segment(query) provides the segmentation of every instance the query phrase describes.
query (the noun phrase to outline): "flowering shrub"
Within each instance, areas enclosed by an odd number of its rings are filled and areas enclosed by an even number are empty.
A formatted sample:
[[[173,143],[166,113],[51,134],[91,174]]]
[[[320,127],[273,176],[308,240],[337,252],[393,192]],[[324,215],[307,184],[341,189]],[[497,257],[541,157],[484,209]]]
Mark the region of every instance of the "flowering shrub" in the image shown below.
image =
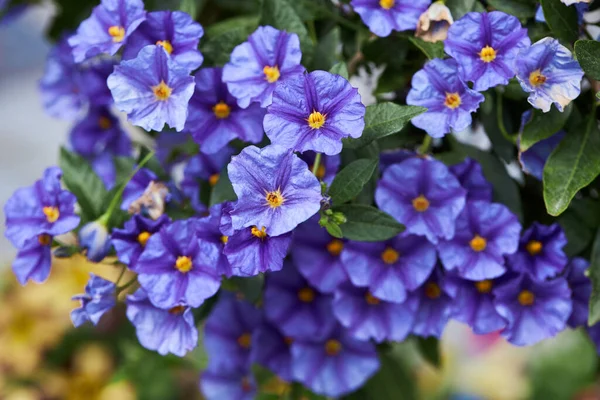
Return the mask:
[[[597,323],[600,319],[600,203],[598,199],[600,136],[596,117],[600,48],[585,21],[590,1],[545,0],[537,1],[411,0],[279,0],[177,1],[103,0],[99,3],[66,1],[50,32],[56,40],[39,87],[47,113],[73,122],[69,143],[61,150],[58,167],[49,167],[35,184],[18,190],[5,204],[6,236],[19,252],[12,266],[19,283],[44,283],[52,273],[53,259],[84,255],[94,263],[110,261],[110,274],[92,274],[71,315],[73,325],[100,324],[107,314],[123,313],[133,326],[140,346],[163,355],[184,356],[201,344],[209,357],[199,385],[207,400],[269,398],[265,388],[277,376],[288,398],[390,399],[403,390],[390,363],[397,342],[413,343],[429,357],[449,320],[465,322],[477,336],[497,332],[515,346],[532,346],[570,327],[586,329],[600,345]],[[20,1],[0,2],[4,19],[24,6]],[[486,137],[484,146],[474,147],[476,135]]]

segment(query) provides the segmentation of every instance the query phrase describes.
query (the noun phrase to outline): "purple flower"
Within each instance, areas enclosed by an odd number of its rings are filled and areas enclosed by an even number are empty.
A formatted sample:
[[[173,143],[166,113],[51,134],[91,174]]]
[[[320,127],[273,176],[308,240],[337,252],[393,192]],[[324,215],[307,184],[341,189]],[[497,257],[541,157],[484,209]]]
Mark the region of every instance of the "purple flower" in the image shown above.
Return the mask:
[[[329,156],[323,156],[320,163],[315,175],[319,180],[324,182],[330,185],[335,177],[339,169],[341,163],[341,159],[340,155],[333,155]],[[316,153],[312,152],[306,152],[302,154],[299,157],[309,165],[309,169],[312,171],[314,164]]]
[[[579,326],[587,325],[588,319],[588,306],[592,290],[592,285],[590,280],[585,274],[585,272],[590,265],[588,261],[579,257],[575,257],[570,262],[567,267],[566,279],[571,290],[572,294],[572,300],[573,304],[572,311],[568,321],[569,326],[575,328]]]
[[[112,282],[90,273],[90,279],[86,285],[84,294],[73,296],[71,300],[77,300],[81,302],[81,307],[71,311],[71,319],[75,327],[79,327],[86,322],[89,321],[96,325],[98,324],[103,314],[113,308],[116,304],[116,285]]]
[[[565,279],[559,278],[549,281],[536,281],[525,273],[504,283],[495,289],[495,306],[498,313],[508,321],[508,325],[501,333],[511,343],[518,346],[527,346],[553,336],[566,328],[566,323],[572,311],[571,291]]]
[[[445,51],[458,62],[462,80],[473,81],[475,91],[483,91],[498,85],[506,85],[515,75],[515,62],[519,50],[530,46],[531,42],[527,34],[527,29],[523,28],[517,18],[499,11],[487,13],[470,12],[451,25],[445,43]]]
[[[86,256],[88,260],[96,263],[102,261],[107,255],[111,247],[111,241],[106,222],[99,219],[100,220],[93,221],[86,224],[81,228],[78,234],[79,243],[81,248],[86,250]]]
[[[351,5],[356,13],[358,13],[363,21],[375,35],[382,37],[389,36],[392,30],[397,31],[415,30],[420,16],[427,10],[431,2],[430,0],[352,0]]]
[[[166,124],[180,132],[183,128],[188,114],[188,103],[194,91],[194,78],[190,76],[188,70],[180,66],[172,60],[162,46],[145,46],[134,59],[122,62],[108,78],[107,83],[115,101],[115,106],[121,111],[127,113],[130,122],[147,130],[161,131]]]
[[[152,303],[144,290],[140,288],[132,295],[127,295],[127,317],[135,327],[137,336],[141,345],[147,349],[156,351],[162,355],[173,354],[182,357],[197,346],[198,334],[191,308],[182,303],[174,303],[166,309],[158,308]]]
[[[382,151],[380,154],[380,160],[379,167],[382,174],[389,166],[403,162],[407,159],[417,157],[418,155],[415,151],[403,149],[397,149],[389,151]]]
[[[364,127],[365,106],[361,103],[361,99],[357,89],[352,87],[346,79],[338,75],[323,71],[315,71],[308,74],[299,75],[287,81],[277,85],[273,94],[273,103],[268,107],[267,114],[264,119],[264,128],[267,135],[273,144],[297,151],[303,152],[311,150],[329,155],[335,155],[340,153],[342,149],[342,139],[350,137],[355,138],[361,137]]]
[[[548,113],[553,103],[561,113],[567,105],[580,94],[583,71],[568,49],[560,44],[558,40],[547,37],[520,51],[516,62],[517,78],[524,91],[530,93],[528,100],[531,105]]]
[[[333,304],[333,312],[340,323],[347,329],[349,333],[357,339],[366,341],[372,339],[379,343],[385,340],[396,341],[403,341],[411,331],[417,309],[417,302],[408,302],[401,304],[394,302],[387,302],[375,296],[368,290],[364,288],[357,288],[346,282],[340,286],[336,292]]]
[[[121,126],[117,118],[105,107],[95,107],[90,109],[87,116],[76,124],[71,131],[70,136],[70,142],[73,150],[85,157],[93,157],[108,153],[115,155],[120,155],[127,156],[131,154],[131,141]]]
[[[434,336],[440,338],[444,328],[452,314],[454,301],[451,297],[452,292],[448,288],[442,275],[438,270],[434,270],[427,281],[407,298],[406,303],[410,303],[414,302],[418,304],[415,320],[412,332],[416,335],[424,337]]]
[[[196,236],[197,220],[193,219],[175,221],[169,225],[163,227],[158,233],[150,237],[143,252],[137,261],[138,281],[148,294],[150,301],[158,307],[165,308],[171,307],[176,304],[184,303],[192,307],[199,307],[203,301],[216,293],[220,285],[220,277],[218,273],[216,263],[219,256],[219,250],[213,244],[200,239]]]
[[[16,248],[22,248],[28,240],[43,234],[54,236],[69,232],[78,226],[80,219],[75,213],[76,198],[73,194],[61,188],[60,180],[63,172],[56,166],[45,169],[43,178],[37,181],[31,186],[24,188],[17,189],[5,204],[4,211],[6,218],[5,227],[6,225],[5,235]]]
[[[199,41],[203,34],[203,29],[201,25],[193,20],[189,14],[181,11],[158,11],[148,13],[146,19],[132,35],[128,38],[123,54],[123,59],[127,60],[135,58],[143,47],[150,45],[158,45],[163,47],[170,55],[173,60],[183,67],[191,71],[197,69],[203,63],[203,56],[198,50]]]
[[[506,207],[500,204],[481,201],[470,201],[465,207],[456,221],[456,233],[452,239],[439,241],[438,249],[440,258],[446,270],[451,271],[456,269],[459,276],[466,279],[476,281],[495,278],[503,275],[506,270],[504,256],[515,253],[518,249],[521,226],[516,216]]]
[[[306,280],[299,274],[293,266],[287,263],[283,270],[268,275],[263,299],[265,315],[269,321],[278,326],[284,335],[296,339],[318,339],[323,337],[335,322],[331,308],[331,296],[320,293],[310,286]]]
[[[192,155],[198,154],[197,146],[193,141],[190,134],[183,132],[177,132],[173,130],[164,130],[157,134],[155,145],[156,149],[156,156],[163,168],[170,173],[175,165],[185,161]]]
[[[150,237],[157,232],[164,226],[170,223],[169,217],[165,215],[156,220],[149,219],[135,213],[130,220],[126,222],[123,229],[114,229],[111,236],[111,240],[117,254],[118,259],[134,271],[138,270],[136,264],[139,257],[142,253]]]
[[[506,326],[507,322],[496,310],[493,302],[495,289],[497,285],[501,283],[503,278],[499,280],[491,280],[471,281],[452,276],[448,276],[445,281],[446,290],[450,293],[453,300],[453,307],[452,318],[464,323],[470,326],[475,334],[486,334],[498,331],[502,329]]]
[[[207,400],[251,400],[255,399],[257,389],[255,380],[250,372],[247,368],[240,368],[235,370],[216,370],[208,369],[202,373],[200,385],[202,393]]]
[[[490,202],[492,201],[492,186],[484,177],[481,166],[478,162],[470,158],[466,158],[463,162],[449,167],[450,171],[456,176],[462,187],[467,190],[467,201],[478,200]]]
[[[69,43],[73,48],[74,59],[78,63],[102,53],[107,53],[111,55],[115,55],[127,39],[146,18],[143,0],[101,0],[101,4],[93,9],[91,16],[80,24],[76,34],[69,39]]]
[[[292,358],[292,368],[293,378],[307,387],[315,393],[327,396],[337,397],[355,390],[364,384],[381,366],[374,346],[371,342],[357,340],[339,326],[332,326],[326,333],[325,339],[311,338],[305,341],[294,341],[291,346]]]
[[[398,164],[393,165],[387,168],[378,184],[375,194],[375,201],[380,208],[391,215],[406,226],[406,232],[418,235],[424,235],[433,243],[437,243],[438,238],[449,239],[454,236],[455,228],[455,221],[465,205],[466,192],[444,164],[431,158],[410,158]]]
[[[47,234],[41,234],[36,237],[27,240],[19,250],[17,255],[12,264],[13,271],[18,281],[21,285],[25,285],[29,279],[37,283],[44,283],[50,274],[52,259],[51,247],[52,245],[52,237]]]
[[[107,190],[111,190],[114,186],[116,182],[117,177],[117,173],[116,168],[114,164],[114,160],[113,156],[109,153],[105,153],[92,158],[91,158],[90,162],[93,170],[103,183]]]
[[[223,71],[223,80],[227,85],[229,92],[236,98],[240,107],[247,108],[251,102],[258,102],[263,108],[271,104],[273,92],[277,84],[284,82],[304,71],[304,67],[300,64],[302,56],[299,39],[296,34],[278,30],[269,26],[261,26],[248,37],[248,41],[237,46],[231,54],[230,62],[225,65]]]
[[[227,243],[224,248],[224,252],[230,264],[234,275],[246,277],[250,276],[254,276],[267,271],[278,271],[282,269],[283,265],[283,260],[287,254],[292,238],[291,232],[275,237],[270,236],[264,227],[261,229],[255,226],[248,228],[243,228],[227,238]]]
[[[519,161],[524,172],[532,176],[541,181],[543,177],[543,170],[546,162],[551,153],[553,152],[566,135],[566,131],[559,131],[553,135],[536,143],[527,150],[523,152],[519,152]]]
[[[556,224],[548,226],[534,222],[529,229],[524,232],[520,241],[519,250],[513,255],[509,257],[510,264],[515,271],[526,273],[537,279],[541,280],[553,277],[561,273],[567,264],[568,259],[562,248],[567,244],[567,239],[560,225]]]
[[[204,339],[204,343],[209,359],[208,368],[214,370],[231,370],[250,367],[250,351],[254,342],[253,335],[262,318],[261,313],[251,304],[245,301],[236,299],[231,293],[222,293],[215,307],[206,321]]]
[[[253,104],[245,108],[239,108],[235,98],[228,92],[227,87],[222,81],[222,68],[207,68],[196,72],[196,88],[189,105],[189,114],[185,127],[192,135],[195,141],[200,144],[200,151],[207,154],[214,154],[219,152],[231,141],[237,138],[245,142],[258,143],[263,139],[263,130],[262,123],[266,111],[257,104]]]
[[[411,121],[413,125],[424,130],[431,136],[435,138],[442,137],[451,131],[462,131],[469,127],[472,121],[471,113],[477,110],[484,99],[483,95],[469,88],[460,78],[458,72],[458,63],[452,59],[435,59],[430,61],[412,77],[412,87],[407,97],[407,104],[426,107],[428,111],[415,117]]]
[[[342,263],[350,279],[355,286],[362,287],[367,287],[374,296],[385,301],[397,303],[402,303],[407,298],[407,291],[412,291],[418,288],[428,278],[435,266],[437,260],[435,247],[424,237],[412,235],[400,235],[392,239],[384,242],[369,243],[365,242],[348,242],[341,255]]]
[[[326,293],[331,293],[337,288],[339,284],[347,280],[347,276],[342,264],[340,256],[343,250],[345,245],[344,241],[333,237],[324,229],[318,225],[319,216],[316,216],[297,227],[294,232],[294,240],[291,248],[293,264],[310,284],[321,292]]]
[[[131,205],[131,204],[142,196],[152,181],[153,182],[158,181],[158,178],[154,172],[146,168],[140,168],[133,176],[131,180],[127,184],[123,192],[121,208],[123,210],[127,210]]]
[[[211,207],[209,215],[205,217],[198,219],[196,225],[196,236],[203,241],[212,244],[218,251],[218,259],[215,260],[216,270],[218,274],[230,277],[232,274],[232,267],[229,262],[227,257],[223,252],[225,245],[229,238],[221,233],[220,226],[223,204],[218,204]]]
[[[284,381],[292,381],[291,365],[291,351],[290,347],[294,340],[284,336],[276,327],[264,321],[255,331],[254,338],[254,345],[251,352],[251,360],[271,370]]]
[[[231,214],[233,229],[238,230],[250,226],[265,227],[270,236],[277,236],[291,231],[299,224],[305,221],[319,211],[322,197],[320,184],[304,162],[291,151],[275,145],[271,145],[262,149],[252,146],[247,147],[238,155],[233,157],[228,167],[228,174],[238,199]]]

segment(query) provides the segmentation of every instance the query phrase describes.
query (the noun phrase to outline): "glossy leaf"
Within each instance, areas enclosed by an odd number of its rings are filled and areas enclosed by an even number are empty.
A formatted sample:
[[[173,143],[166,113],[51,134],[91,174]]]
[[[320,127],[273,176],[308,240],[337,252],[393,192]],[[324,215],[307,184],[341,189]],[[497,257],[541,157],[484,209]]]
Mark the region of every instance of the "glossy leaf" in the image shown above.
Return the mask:
[[[539,110],[535,110],[531,119],[528,123],[526,123],[520,137],[520,151],[526,151],[536,143],[553,135],[562,129],[565,125],[572,111],[572,107],[570,104],[562,113],[553,107],[547,114]]]
[[[598,229],[594,241],[590,260],[591,264],[588,270],[593,289],[590,297],[589,306],[588,324],[591,326],[594,325],[600,321],[600,229]]]
[[[570,43],[576,41],[579,33],[578,24],[578,19],[577,12],[574,6],[567,6],[560,0],[541,0],[541,4],[545,19],[555,37]]]
[[[336,176],[331,185],[328,193],[331,198],[334,205],[342,204],[351,200],[359,194],[365,185],[371,178],[378,164],[378,160],[370,159],[359,159],[346,166]]]
[[[442,41],[436,42],[435,43],[427,42],[419,38],[414,37],[410,37],[409,39],[411,43],[412,43],[427,56],[430,60],[436,58],[445,58],[444,46]]]
[[[575,55],[585,73],[590,77],[596,80],[600,80],[600,42],[593,40],[580,40],[575,43]]]
[[[372,242],[377,241],[383,241],[394,237],[404,230],[404,226],[398,222],[388,214],[372,206],[359,204],[349,204],[340,206],[334,208],[334,211],[342,212],[348,221],[340,226],[344,238],[352,240]]]
[[[349,79],[349,73],[346,64],[343,62],[338,62],[337,64],[333,65],[333,67],[328,71],[331,73],[339,75],[345,78],[345,79]]]

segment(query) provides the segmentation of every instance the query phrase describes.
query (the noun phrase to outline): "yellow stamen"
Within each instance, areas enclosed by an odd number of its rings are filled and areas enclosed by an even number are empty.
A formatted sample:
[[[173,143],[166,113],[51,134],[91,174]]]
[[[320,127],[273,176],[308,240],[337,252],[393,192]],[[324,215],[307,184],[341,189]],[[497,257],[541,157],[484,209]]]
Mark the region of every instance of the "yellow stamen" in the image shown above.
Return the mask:
[[[156,42],[156,45],[161,46],[165,49],[168,54],[172,54],[173,50],[173,47],[169,40],[160,40]]]
[[[138,242],[143,246],[145,246],[152,234],[146,231],[144,231],[139,234],[137,238]]]
[[[46,246],[50,245],[52,241],[52,237],[50,235],[46,234],[42,234],[38,235],[38,241],[40,245]]]
[[[189,257],[185,256],[179,256],[176,261],[175,268],[180,271],[180,272],[185,273],[189,272],[192,268],[192,261]]]
[[[166,101],[170,96],[172,92],[172,88],[171,88],[163,81],[162,81],[157,85],[152,87],[153,92],[154,92],[156,99],[160,101]]]
[[[315,296],[315,295],[314,291],[310,288],[308,287],[304,287],[298,291],[298,297],[302,302],[309,303],[313,301]]]
[[[425,284],[425,294],[428,298],[432,299],[436,299],[441,296],[441,291],[440,287],[436,284],[432,282]]]
[[[260,239],[263,239],[267,237],[266,229],[267,228],[263,226],[260,230],[255,226],[254,225],[251,229],[251,234],[256,237]]]
[[[459,107],[461,104],[461,98],[459,94],[457,93],[446,93],[446,95],[444,103],[445,106],[451,109],[455,109]]]
[[[173,315],[179,315],[183,314],[186,309],[186,307],[182,305],[178,305],[178,306],[173,307],[167,311]]]
[[[112,37],[112,41],[115,43],[119,43],[123,41],[125,37],[125,31],[124,27],[120,26],[110,26],[108,30],[108,34]]]
[[[391,9],[394,5],[395,4],[395,0],[380,0],[379,3],[382,8],[387,10]]]
[[[426,198],[422,195],[421,195],[416,198],[412,200],[412,204],[415,210],[419,212],[423,212],[427,210],[429,208],[430,204],[427,198]]]
[[[227,244],[228,242],[228,236],[222,235],[221,237],[221,241],[223,244]]]
[[[218,182],[220,177],[219,173],[215,173],[209,177],[209,183],[211,187],[214,187]]]
[[[334,339],[329,339],[325,344],[325,350],[327,355],[330,356],[336,356],[340,352],[342,348],[342,344],[338,341]]]
[[[326,119],[326,115],[322,114],[321,113],[317,111],[313,111],[306,120],[307,121],[309,126],[313,129],[320,129],[325,123]]]
[[[327,245],[327,250],[332,256],[336,256],[336,257],[340,255],[344,247],[344,243],[341,240],[335,239],[331,240]]]
[[[480,252],[486,249],[487,245],[487,243],[486,239],[477,234],[469,241],[471,249],[476,252]]]
[[[533,256],[537,255],[542,252],[543,248],[543,244],[539,241],[535,240],[532,240],[527,243],[526,248],[529,254]]]
[[[494,61],[496,57],[496,53],[495,49],[490,46],[486,45],[479,53],[480,58],[483,62],[488,63]]]
[[[390,247],[387,247],[381,254],[381,258],[384,262],[385,263],[389,265],[396,263],[398,260],[400,255],[397,251]]]
[[[482,281],[474,282],[474,284],[477,290],[481,293],[486,294],[491,292],[493,284],[491,280],[484,280]]]
[[[280,189],[275,190],[277,191],[266,192],[266,199],[267,203],[271,208],[275,208],[279,207],[283,204],[285,200],[281,193]]]
[[[43,209],[42,210],[48,222],[52,223],[56,222],[59,218],[60,216],[60,212],[58,208],[56,207],[46,206],[48,207],[43,207]]]
[[[109,118],[105,116],[101,116],[98,120],[98,124],[101,129],[103,130],[107,130],[111,128],[112,127],[112,123],[110,119]]]
[[[280,77],[280,72],[278,66],[266,66],[263,68],[263,72],[265,76],[265,78],[269,83],[273,83],[277,81]]]
[[[368,305],[377,305],[380,303],[380,299],[379,299],[375,297],[369,292],[368,291],[365,295],[365,299]]]
[[[525,306],[529,306],[533,305],[535,298],[535,296],[531,291],[527,290],[523,290],[519,293],[518,297],[518,301],[521,305]]]
[[[231,110],[231,108],[225,102],[221,101],[215,105],[212,109],[217,119],[225,119],[229,117]]]
[[[538,87],[542,85],[547,81],[547,77],[546,76],[542,74],[540,69],[538,69],[530,73],[529,80],[530,84],[535,87]]]
[[[250,333],[244,333],[237,338],[237,342],[239,346],[245,349],[246,349],[250,348],[251,344],[252,337]]]

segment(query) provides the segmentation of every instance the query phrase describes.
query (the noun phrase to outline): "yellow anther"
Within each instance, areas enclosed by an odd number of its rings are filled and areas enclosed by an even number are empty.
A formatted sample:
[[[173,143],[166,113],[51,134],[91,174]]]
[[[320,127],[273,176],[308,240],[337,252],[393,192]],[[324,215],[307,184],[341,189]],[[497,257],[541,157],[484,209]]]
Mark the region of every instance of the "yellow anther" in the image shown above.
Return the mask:
[[[379,304],[381,300],[375,297],[369,292],[368,291],[365,295],[365,299],[368,305],[377,305]]]
[[[180,272],[185,273],[189,272],[192,268],[192,261],[189,257],[185,256],[179,256],[176,261],[175,268],[180,271]]]
[[[221,241],[223,244],[227,244],[228,242],[228,236],[222,235],[221,237]]]
[[[266,198],[267,205],[268,205],[272,208],[276,208],[280,206],[284,203],[285,200],[279,189],[275,191],[268,192],[267,191],[265,199]]]
[[[426,296],[431,299],[437,299],[441,294],[441,290],[439,286],[435,283],[431,282],[425,285],[425,287],[424,291]]]
[[[182,305],[178,305],[169,309],[168,312],[173,315],[179,315],[183,314],[186,309],[186,307]]]
[[[112,41],[115,43],[119,43],[123,41],[125,37],[125,32],[126,34],[124,27],[120,26],[110,26],[108,30],[108,34],[112,37]]]
[[[416,198],[412,200],[412,204],[415,210],[419,212],[423,212],[427,210],[429,208],[430,204],[430,203],[427,198],[426,198],[422,195],[421,195]]]
[[[325,350],[327,355],[330,356],[335,356],[341,352],[342,348],[342,344],[338,341],[334,339],[329,339],[325,344]]]
[[[143,246],[145,246],[152,234],[146,231],[144,231],[139,234],[137,238],[138,242]]]
[[[59,218],[60,216],[60,212],[58,208],[56,207],[47,206],[42,209],[43,213],[46,217],[46,220],[51,223],[52,223],[56,222]]]
[[[538,87],[542,85],[547,81],[547,77],[546,76],[542,74],[540,69],[538,69],[530,73],[529,80],[530,84],[535,87]]]
[[[327,245],[327,251],[333,256],[339,256],[341,253],[344,247],[344,243],[340,240],[336,239],[332,239]]]
[[[526,306],[530,306],[534,303],[535,297],[535,296],[531,291],[527,290],[523,290],[519,293],[518,297],[518,301],[521,305]]]
[[[107,130],[111,128],[112,127],[112,123],[110,119],[109,118],[105,116],[101,116],[98,120],[98,126],[103,130]]]
[[[381,254],[381,258],[384,262],[385,263],[389,265],[396,263],[398,260],[400,255],[397,251],[390,247],[387,247]]]
[[[269,83],[273,83],[277,81],[280,77],[280,72],[278,66],[266,66],[263,68],[263,72],[265,76],[265,78]]]
[[[252,337],[250,333],[244,333],[237,338],[237,342],[239,346],[245,349],[246,349],[250,348],[252,339]]]
[[[379,3],[382,8],[388,10],[392,8],[395,4],[395,0],[380,0]]]
[[[485,250],[487,246],[487,242],[486,239],[477,234],[470,240],[469,244],[472,250],[476,252],[480,252]]]
[[[251,229],[251,234],[256,237],[260,239],[263,239],[267,237],[266,229],[267,228],[263,226],[260,230],[255,226],[254,225]]]
[[[496,53],[495,49],[490,46],[486,45],[479,53],[480,58],[483,62],[488,63],[494,61],[496,57]]]
[[[157,100],[162,101],[166,101],[170,96],[172,92],[172,88],[171,88],[163,81],[162,81],[157,85],[152,87],[153,92]]]
[[[526,248],[529,254],[533,256],[537,255],[542,252],[543,248],[543,244],[539,241],[535,240],[532,240],[527,243]]]
[[[173,50],[173,47],[170,41],[168,40],[160,40],[156,42],[156,45],[161,46],[165,49],[168,54],[172,54]]]
[[[231,112],[231,108],[225,102],[221,101],[215,105],[212,109],[217,119],[224,119],[228,118]]]
[[[309,303],[313,301],[315,297],[315,293],[312,289],[308,287],[304,287],[298,291],[298,297],[302,302]]]
[[[313,129],[320,129],[325,123],[326,119],[326,115],[322,114],[321,113],[317,111],[313,111],[306,120],[307,121],[309,126]]]
[[[455,92],[456,93],[446,93],[446,95],[444,103],[445,106],[451,109],[455,109],[459,107],[461,104],[461,98],[459,94]]]
[[[51,244],[52,241],[52,237],[50,235],[46,234],[41,234],[39,235],[38,236],[38,240],[39,244],[43,246],[47,246]]]
[[[474,284],[477,290],[481,293],[486,294],[491,292],[493,285],[492,281],[490,280],[481,280],[483,281],[474,282]]]

